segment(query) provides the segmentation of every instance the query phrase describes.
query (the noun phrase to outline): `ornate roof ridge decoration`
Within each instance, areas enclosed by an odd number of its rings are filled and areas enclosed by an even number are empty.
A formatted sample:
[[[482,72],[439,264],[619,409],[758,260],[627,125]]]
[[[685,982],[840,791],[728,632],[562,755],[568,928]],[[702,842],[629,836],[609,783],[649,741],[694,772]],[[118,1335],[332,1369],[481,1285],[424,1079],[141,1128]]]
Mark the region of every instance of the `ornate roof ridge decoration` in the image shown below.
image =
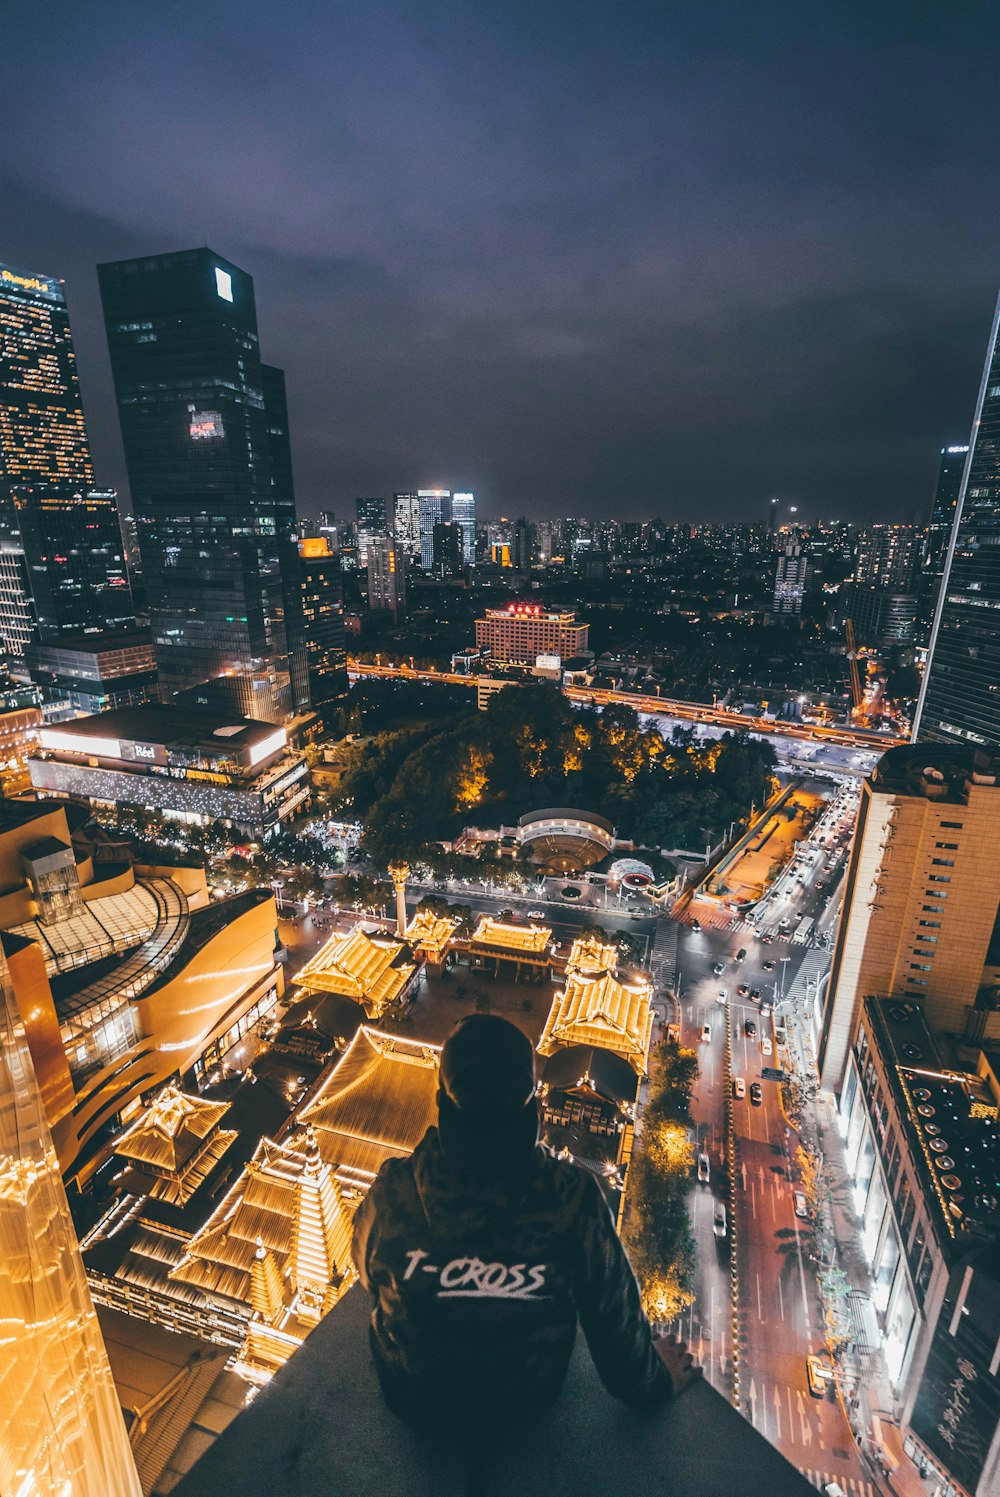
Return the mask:
[[[149,1106],[119,1140],[115,1153],[138,1164],[176,1175],[182,1174],[229,1111],[232,1103],[215,1101],[188,1095],[172,1083],[164,1087]]]
[[[536,954],[540,958],[544,956],[551,942],[552,932],[550,928],[532,922],[528,924],[515,924],[484,914],[480,918],[471,939],[471,946],[486,946],[496,950],[506,950],[527,955]]]
[[[335,993],[363,1003],[370,1016],[377,1017],[404,992],[417,969],[408,943],[394,933],[380,930],[370,933],[357,924],[348,934],[334,933],[299,973],[297,980],[307,990]]]

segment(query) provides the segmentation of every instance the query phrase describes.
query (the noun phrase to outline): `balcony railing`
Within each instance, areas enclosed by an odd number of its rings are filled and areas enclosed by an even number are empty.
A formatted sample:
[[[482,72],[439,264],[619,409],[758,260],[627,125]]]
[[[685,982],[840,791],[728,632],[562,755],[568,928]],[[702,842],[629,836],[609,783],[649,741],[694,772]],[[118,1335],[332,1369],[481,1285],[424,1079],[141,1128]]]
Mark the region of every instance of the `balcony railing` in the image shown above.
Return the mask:
[[[657,1413],[637,1413],[615,1402],[603,1390],[581,1337],[560,1402],[538,1422],[504,1430],[499,1438],[476,1449],[474,1471],[460,1452],[441,1440],[416,1434],[394,1417],[382,1402],[368,1347],[369,1301],[356,1288],[328,1315],[272,1381],[214,1443],[174,1491],[176,1497],[356,1497],[564,1497],[734,1497],[743,1492],[770,1497],[816,1497],[807,1480],[707,1383],[699,1383]]]

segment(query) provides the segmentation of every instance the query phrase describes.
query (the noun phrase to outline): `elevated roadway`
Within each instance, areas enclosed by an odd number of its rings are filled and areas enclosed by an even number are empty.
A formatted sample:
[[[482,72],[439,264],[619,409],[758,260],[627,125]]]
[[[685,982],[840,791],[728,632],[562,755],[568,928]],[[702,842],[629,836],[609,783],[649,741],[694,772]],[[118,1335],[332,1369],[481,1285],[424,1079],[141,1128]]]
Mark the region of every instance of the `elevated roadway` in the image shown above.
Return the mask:
[[[567,699],[577,704],[604,706],[614,703],[631,706],[640,713],[736,731],[750,732],[777,739],[791,739],[875,753],[909,742],[906,738],[842,725],[831,726],[780,721],[771,718],[750,716],[728,709],[659,696],[577,686],[564,686],[562,690]],[[477,676],[398,666],[364,663],[348,658],[348,675],[353,680],[369,677],[407,680],[476,688]]]

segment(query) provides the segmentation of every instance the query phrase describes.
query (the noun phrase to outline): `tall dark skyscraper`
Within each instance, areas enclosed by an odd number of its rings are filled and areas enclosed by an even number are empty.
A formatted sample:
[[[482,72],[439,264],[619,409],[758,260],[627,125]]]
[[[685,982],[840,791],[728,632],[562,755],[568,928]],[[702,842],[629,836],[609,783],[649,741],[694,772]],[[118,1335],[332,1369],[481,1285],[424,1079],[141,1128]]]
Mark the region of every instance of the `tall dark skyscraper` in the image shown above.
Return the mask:
[[[299,544],[301,585],[312,704],[328,728],[333,726],[336,710],[348,690],[343,592],[340,562],[325,537],[303,539]]]
[[[293,658],[303,641],[295,639],[297,570],[283,578],[282,569],[293,565],[294,507],[282,373],[261,364],[252,277],[206,248],[99,266],[98,273],[163,700],[188,689],[253,718],[279,722],[304,704],[299,695],[306,677]]]
[[[998,301],[983,375],[969,453],[959,491],[948,553],[933,622],[926,669],[914,726],[914,739],[1000,746],[1000,346],[1000,305]]]
[[[919,591],[919,607],[918,624],[925,639],[929,637],[944,570],[968,448],[968,444],[948,446],[942,450],[938,479],[926,535]]]
[[[26,274],[0,264],[0,648],[19,658],[30,640],[55,640],[61,635],[134,623],[134,616],[123,551],[115,492],[96,491],[66,304],[60,282],[44,275]]]

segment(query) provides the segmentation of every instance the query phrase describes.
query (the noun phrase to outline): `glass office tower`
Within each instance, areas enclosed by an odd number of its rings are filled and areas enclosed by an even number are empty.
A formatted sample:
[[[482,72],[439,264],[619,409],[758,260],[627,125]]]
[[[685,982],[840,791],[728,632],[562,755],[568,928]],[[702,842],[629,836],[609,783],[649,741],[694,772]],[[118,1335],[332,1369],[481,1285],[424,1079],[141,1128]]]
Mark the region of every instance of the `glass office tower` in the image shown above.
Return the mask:
[[[914,739],[1000,746],[1000,347],[1000,302],[997,303],[969,451],[965,465],[932,629],[928,657],[914,728]]]
[[[419,557],[422,568],[429,572],[433,565],[433,533],[435,525],[451,519],[451,493],[447,490],[437,489],[435,490],[418,490]]]
[[[294,508],[281,373],[261,365],[252,277],[206,248],[98,266],[105,321],[163,700],[197,687],[197,697],[263,721],[282,721],[299,706],[294,687],[294,586],[281,574],[294,543]]]
[[[466,566],[473,565],[475,561],[476,539],[476,503],[474,494],[470,492],[454,492],[452,496],[451,513],[452,521],[460,525],[463,533],[463,560]]]
[[[13,657],[22,657],[26,643],[94,629],[125,627],[134,621],[115,492],[95,488],[69,320],[61,283],[47,276],[23,273],[0,264],[0,647]]]
[[[919,587],[919,608],[918,623],[923,641],[928,639],[940,590],[966,458],[969,447],[955,444],[942,449],[938,478],[925,540],[923,562]]]

